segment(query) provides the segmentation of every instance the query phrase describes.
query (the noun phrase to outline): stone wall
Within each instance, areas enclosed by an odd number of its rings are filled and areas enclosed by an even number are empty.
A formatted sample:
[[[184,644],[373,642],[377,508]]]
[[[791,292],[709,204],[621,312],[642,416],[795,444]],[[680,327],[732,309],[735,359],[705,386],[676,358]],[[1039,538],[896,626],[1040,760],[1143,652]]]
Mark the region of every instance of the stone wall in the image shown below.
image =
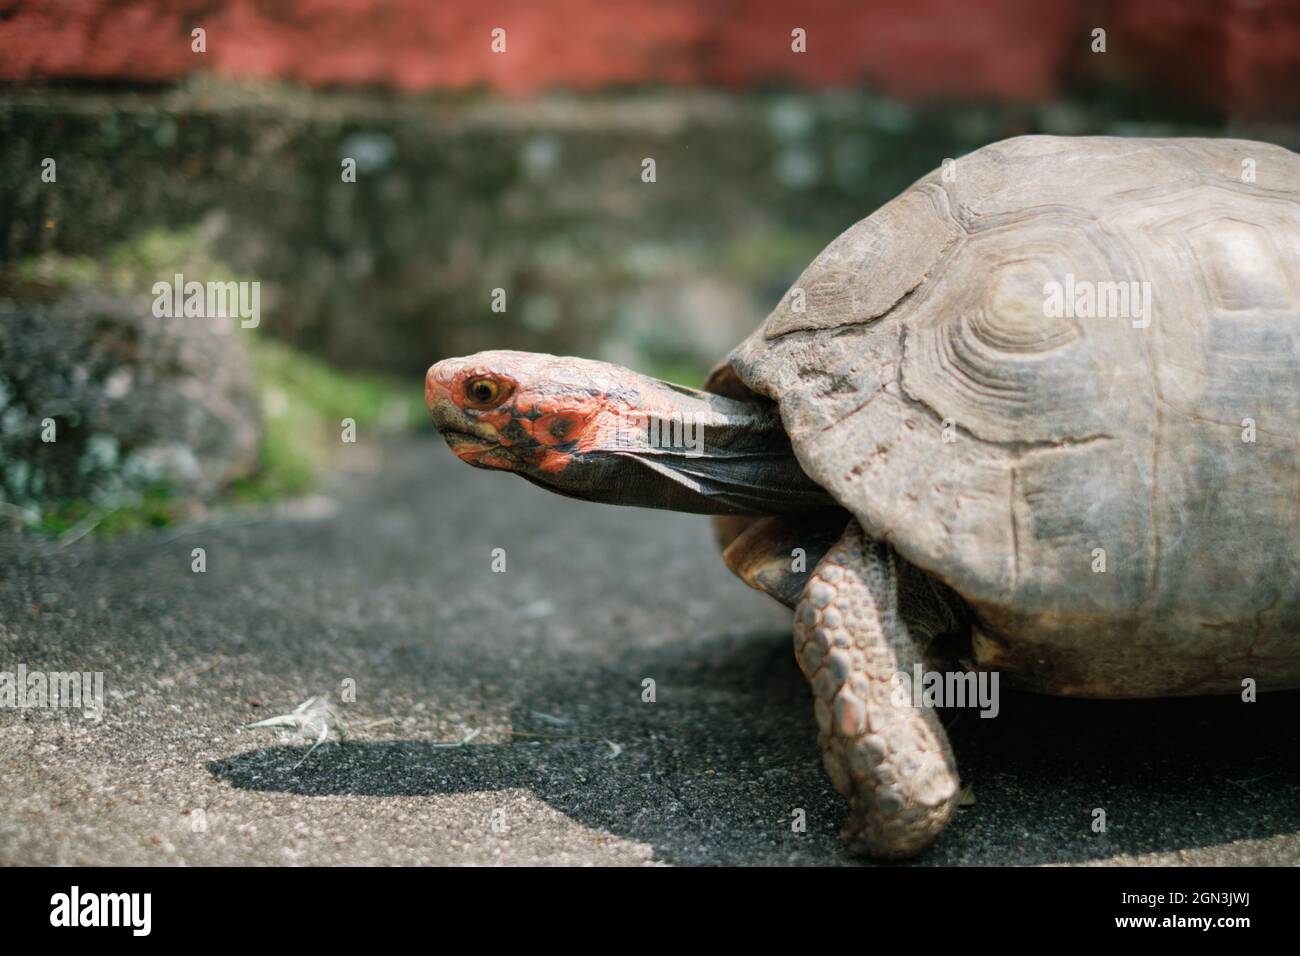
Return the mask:
[[[193,82],[172,90],[118,92],[36,91],[0,93],[0,262],[27,268],[39,257],[132,257],[135,244],[182,233],[245,279],[262,282],[262,331],[341,364],[417,375],[435,358],[494,346],[598,356],[654,369],[704,369],[753,327],[822,245],[929,170],[989,141],[1025,132],[1232,133],[1297,145],[1292,128],[1153,123],[1098,105],[915,107],[863,94],[659,92],[509,99],[345,93]],[[152,280],[169,280],[183,259],[154,249]],[[45,158],[56,160],[57,183],[41,180]],[[356,182],[343,182],[342,162],[356,160]],[[505,312],[492,311],[494,289],[504,290]],[[644,160],[655,160],[654,182],[643,181]]]
[[[1295,0],[878,0],[863,4],[838,0],[662,0],[656,3],[620,4],[596,0],[437,0],[279,0],[11,0],[0,17],[0,79],[23,82],[68,79],[160,84],[205,71],[228,78],[293,80],[319,87],[386,87],[408,91],[486,89],[518,92],[656,85],[862,87],[905,99],[924,97],[1039,101],[1100,83],[1182,98],[1236,117],[1291,117],[1300,109],[1300,11]],[[1107,30],[1106,54],[1093,53],[1091,35],[1097,27]],[[191,31],[206,30],[205,52],[192,52]],[[791,31],[805,30],[806,53],[792,51]],[[492,52],[491,33],[505,29],[505,51]]]

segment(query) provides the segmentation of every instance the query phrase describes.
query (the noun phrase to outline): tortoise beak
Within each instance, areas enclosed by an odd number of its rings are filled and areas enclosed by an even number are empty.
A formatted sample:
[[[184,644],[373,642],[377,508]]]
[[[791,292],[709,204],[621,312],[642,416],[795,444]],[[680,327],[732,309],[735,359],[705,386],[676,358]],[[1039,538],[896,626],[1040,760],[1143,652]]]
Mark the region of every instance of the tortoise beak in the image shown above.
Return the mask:
[[[425,385],[425,396],[426,404],[432,415],[435,426],[442,427],[441,419],[445,419],[447,409],[454,409],[447,383],[450,377],[446,361],[436,363],[429,368],[426,374]]]
[[[437,429],[445,434],[450,430],[466,435],[471,433],[471,424],[452,398],[451,391],[451,383],[457,371],[452,360],[444,360],[431,366],[426,373],[425,386],[425,398],[433,423]]]

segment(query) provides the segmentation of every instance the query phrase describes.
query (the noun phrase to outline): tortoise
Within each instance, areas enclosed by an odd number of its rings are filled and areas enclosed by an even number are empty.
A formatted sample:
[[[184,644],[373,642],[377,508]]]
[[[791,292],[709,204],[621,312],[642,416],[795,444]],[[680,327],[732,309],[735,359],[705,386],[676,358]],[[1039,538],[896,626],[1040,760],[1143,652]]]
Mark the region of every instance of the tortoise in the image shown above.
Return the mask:
[[[1238,140],[1026,136],[997,142],[942,166],[835,239],[808,267],[759,328],[713,369],[701,392],[591,360],[499,350],[439,361],[426,374],[426,398],[435,424],[457,456],[477,467],[509,470],[560,494],[597,501],[713,515],[726,564],[744,580],[793,608],[796,657],[811,685],[825,769],[850,806],[843,834],[853,852],[884,859],[913,856],[931,843],[951,819],[961,791],[954,757],[933,703],[906,692],[907,678],[930,673],[1000,675],[1009,687],[1073,698],[1125,698],[1234,693],[1300,687],[1300,159],[1278,146]]]

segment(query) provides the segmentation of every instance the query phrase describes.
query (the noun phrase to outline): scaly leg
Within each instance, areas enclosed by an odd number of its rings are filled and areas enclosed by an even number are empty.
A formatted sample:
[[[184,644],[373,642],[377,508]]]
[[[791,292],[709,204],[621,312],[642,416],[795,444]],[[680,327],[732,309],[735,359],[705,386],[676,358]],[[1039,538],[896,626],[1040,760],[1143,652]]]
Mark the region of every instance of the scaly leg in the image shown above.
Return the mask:
[[[938,836],[954,812],[960,790],[955,761],[944,730],[933,708],[914,706],[910,694],[900,694],[896,674],[912,676],[914,664],[924,661],[916,642],[955,622],[954,612],[937,592],[910,579],[904,593],[905,608],[899,608],[899,577],[892,548],[867,539],[856,521],[851,520],[842,537],[816,566],[796,609],[794,631],[798,663],[812,686],[824,763],[835,788],[850,799],[850,815],[842,834],[853,852],[880,858],[900,858],[917,854]],[[909,621],[918,633],[909,633]]]

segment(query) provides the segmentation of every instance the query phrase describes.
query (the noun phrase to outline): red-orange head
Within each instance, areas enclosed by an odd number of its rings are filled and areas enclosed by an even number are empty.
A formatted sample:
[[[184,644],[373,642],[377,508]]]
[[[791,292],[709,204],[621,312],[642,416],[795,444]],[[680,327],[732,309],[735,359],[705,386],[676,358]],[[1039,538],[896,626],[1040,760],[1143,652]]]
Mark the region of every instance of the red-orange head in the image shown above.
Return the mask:
[[[436,363],[426,372],[425,395],[434,423],[458,458],[476,467],[512,471],[557,493],[589,500],[700,513],[781,513],[826,506],[830,499],[800,471],[773,405],[762,401],[748,403],[672,384],[606,362],[515,351],[488,351]]]

